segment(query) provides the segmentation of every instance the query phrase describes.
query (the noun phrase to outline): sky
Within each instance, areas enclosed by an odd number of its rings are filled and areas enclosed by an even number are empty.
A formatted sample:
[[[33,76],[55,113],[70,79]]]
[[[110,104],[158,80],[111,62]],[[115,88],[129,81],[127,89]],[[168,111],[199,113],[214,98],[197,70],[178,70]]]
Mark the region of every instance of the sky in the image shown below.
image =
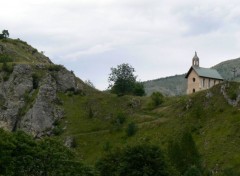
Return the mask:
[[[63,65],[68,69],[74,71],[75,75],[84,81],[89,79],[97,89],[103,90],[108,87],[108,77],[111,71],[110,68],[115,67],[123,63],[128,63],[135,68],[137,77],[139,81],[145,81],[173,75],[186,73],[190,67],[194,52],[197,51],[200,61],[200,67],[211,67],[223,61],[240,57],[240,0],[203,0],[199,1],[191,0],[20,0],[9,0],[1,2],[0,21],[0,30],[7,29],[11,38],[19,38],[27,42],[39,51],[43,51],[54,63]]]

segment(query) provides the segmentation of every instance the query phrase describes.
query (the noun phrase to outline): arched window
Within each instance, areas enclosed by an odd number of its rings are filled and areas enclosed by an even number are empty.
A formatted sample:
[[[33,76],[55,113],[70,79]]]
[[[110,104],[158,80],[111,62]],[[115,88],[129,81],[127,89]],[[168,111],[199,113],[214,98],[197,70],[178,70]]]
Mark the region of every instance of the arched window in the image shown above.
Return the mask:
[[[195,89],[193,89],[193,93],[195,93]]]
[[[195,82],[195,78],[193,78],[193,82]]]

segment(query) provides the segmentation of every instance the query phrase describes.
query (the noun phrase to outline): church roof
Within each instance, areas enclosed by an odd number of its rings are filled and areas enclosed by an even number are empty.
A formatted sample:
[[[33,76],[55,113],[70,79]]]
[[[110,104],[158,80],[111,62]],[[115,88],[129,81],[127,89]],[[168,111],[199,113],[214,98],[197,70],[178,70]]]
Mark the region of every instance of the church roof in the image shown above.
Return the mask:
[[[192,70],[193,70],[201,77],[211,78],[221,80],[223,80],[222,76],[219,74],[217,70],[208,68],[205,68],[192,66],[189,70],[185,77],[186,78],[188,77]]]

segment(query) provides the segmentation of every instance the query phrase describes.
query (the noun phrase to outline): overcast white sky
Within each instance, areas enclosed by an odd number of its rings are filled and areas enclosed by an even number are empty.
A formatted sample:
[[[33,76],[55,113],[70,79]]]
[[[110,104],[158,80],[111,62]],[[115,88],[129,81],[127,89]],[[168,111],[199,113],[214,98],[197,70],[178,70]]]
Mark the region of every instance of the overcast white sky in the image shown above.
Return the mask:
[[[229,59],[238,58],[240,55],[240,0],[187,0],[20,0],[9,0],[1,2],[0,19],[0,30],[8,29],[11,38],[19,38],[27,42],[40,51],[44,51],[47,56],[56,64],[62,64],[83,80],[91,80],[97,88],[102,90],[108,87],[108,76],[111,67],[115,67],[122,63],[130,63],[135,69],[139,79],[143,81],[172,75],[185,73],[191,65],[191,60],[196,50],[200,59],[200,66],[205,67],[210,67],[223,61]]]

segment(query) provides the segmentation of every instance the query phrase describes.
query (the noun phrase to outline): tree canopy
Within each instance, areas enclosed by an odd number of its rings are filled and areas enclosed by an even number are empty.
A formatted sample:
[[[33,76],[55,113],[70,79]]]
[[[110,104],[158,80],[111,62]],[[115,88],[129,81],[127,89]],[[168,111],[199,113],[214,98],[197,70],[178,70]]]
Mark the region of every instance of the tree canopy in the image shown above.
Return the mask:
[[[73,175],[94,176],[94,171],[90,168],[75,160],[74,159],[74,153],[64,146],[59,142],[53,139],[49,138],[45,138],[41,140],[37,141],[30,136],[24,133],[19,131],[14,133],[6,132],[0,128],[0,175],[17,176],[33,175],[36,176],[50,175],[54,176],[55,175],[59,176],[64,175]]]
[[[126,63],[122,63],[124,64],[119,65],[115,68],[111,68],[111,72],[108,79],[109,81],[109,88],[111,88],[112,93],[115,93],[120,96],[128,94],[131,94],[141,96],[145,94],[145,92],[142,84],[141,83],[136,81],[137,76],[134,75],[135,69],[130,65]]]
[[[121,150],[120,150],[106,154],[97,164],[96,167],[100,174],[100,176],[127,176],[125,175],[132,176],[168,176],[173,175],[169,166],[168,165],[162,152],[158,146],[149,145],[145,144],[140,144],[142,145],[131,146],[133,147],[127,147]]]
[[[9,37],[9,33],[7,29],[6,31],[5,28],[2,32],[2,34],[0,34],[0,39],[8,38]]]

